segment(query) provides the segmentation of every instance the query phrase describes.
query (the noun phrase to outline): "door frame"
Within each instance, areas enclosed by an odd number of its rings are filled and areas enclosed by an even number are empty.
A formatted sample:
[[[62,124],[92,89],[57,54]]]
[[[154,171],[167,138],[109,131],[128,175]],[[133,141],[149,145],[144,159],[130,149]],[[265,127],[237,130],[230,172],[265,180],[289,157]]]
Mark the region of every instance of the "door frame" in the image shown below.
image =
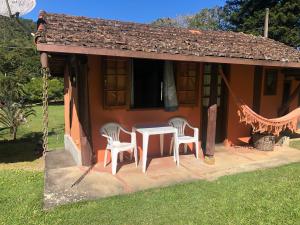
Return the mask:
[[[218,88],[218,66],[220,65],[223,67],[224,73],[228,80],[230,80],[230,64],[204,63],[202,63],[201,76],[201,84],[200,88],[201,94],[200,100],[201,120],[200,118],[201,124],[201,136],[203,147],[205,147],[206,139],[207,122],[208,118],[207,114],[208,112],[208,108],[213,105],[217,104],[218,92],[217,94]],[[217,120],[216,139],[216,143],[220,143],[224,141],[227,137],[228,115],[228,90],[222,78],[221,83],[221,94],[220,105],[217,110]],[[203,103],[204,81],[205,65],[210,64],[212,65],[211,75],[212,74],[210,83],[213,83],[213,86],[210,86],[210,92],[209,103],[208,107],[203,107]],[[221,114],[221,119],[220,117]]]

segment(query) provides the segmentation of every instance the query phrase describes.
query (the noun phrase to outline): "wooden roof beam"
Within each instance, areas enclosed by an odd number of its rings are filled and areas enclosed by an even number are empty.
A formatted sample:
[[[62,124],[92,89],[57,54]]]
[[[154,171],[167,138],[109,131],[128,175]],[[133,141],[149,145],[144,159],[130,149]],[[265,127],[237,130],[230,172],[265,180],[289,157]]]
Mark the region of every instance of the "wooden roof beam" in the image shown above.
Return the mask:
[[[78,54],[95,55],[116,56],[121,57],[140,58],[155,59],[166,60],[183,61],[206,62],[215,63],[234,64],[255,65],[266,66],[283,67],[296,68],[300,68],[300,62],[285,62],[279,61],[261,60],[238,58],[223,57],[207,56],[200,56],[186,55],[163,53],[148,52],[125,50],[113,49],[95,48],[89,47],[69,46],[61,45],[43,44],[39,43],[37,46],[37,50],[42,52],[61,53]]]

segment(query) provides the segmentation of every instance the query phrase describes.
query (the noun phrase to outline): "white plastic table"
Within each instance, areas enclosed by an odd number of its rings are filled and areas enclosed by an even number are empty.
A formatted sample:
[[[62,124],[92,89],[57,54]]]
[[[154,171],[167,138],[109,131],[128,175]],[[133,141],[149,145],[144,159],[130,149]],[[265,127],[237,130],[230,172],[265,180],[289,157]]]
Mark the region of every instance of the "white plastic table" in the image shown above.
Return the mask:
[[[148,146],[149,136],[152,135],[160,135],[160,147],[161,157],[163,154],[164,138],[164,134],[172,134],[177,135],[177,129],[171,126],[154,126],[152,127],[147,127],[137,128],[135,127],[133,128],[135,132],[138,132],[142,134],[143,140],[143,148],[142,165],[142,169],[144,173],[146,172],[147,156],[148,150]],[[175,155],[175,159],[174,157],[178,167],[178,153],[177,149],[174,149]],[[174,142],[174,147],[177,146],[176,142],[175,144]],[[176,138],[173,139],[176,140]]]

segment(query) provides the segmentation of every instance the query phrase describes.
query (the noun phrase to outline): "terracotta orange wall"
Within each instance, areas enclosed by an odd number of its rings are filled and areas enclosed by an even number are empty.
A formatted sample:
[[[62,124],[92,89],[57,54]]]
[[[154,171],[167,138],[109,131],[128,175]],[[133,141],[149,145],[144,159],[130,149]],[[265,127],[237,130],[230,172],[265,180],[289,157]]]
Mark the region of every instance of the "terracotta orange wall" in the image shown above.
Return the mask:
[[[264,80],[263,78],[262,89],[261,97],[260,114],[263,116],[269,118],[274,118],[278,116],[278,109],[281,105],[282,101],[284,80],[284,76],[280,71],[278,74],[277,88],[276,95],[267,96],[263,94],[264,90]],[[268,68],[264,68],[264,72],[266,69]]]
[[[231,87],[238,97],[239,97],[248,105],[252,108],[253,100],[253,88],[254,70],[254,66],[244,65],[234,65],[236,64],[230,66],[230,83]],[[250,132],[250,127],[243,124],[239,123],[239,118],[237,112],[237,108],[232,96],[229,95],[228,104],[228,117],[227,132],[227,136],[228,140],[235,144],[239,144],[238,138],[241,137],[249,136]]]
[[[292,102],[289,109],[291,111],[297,108],[298,108],[298,101],[299,97],[296,97]],[[299,85],[300,81],[293,80],[292,83],[291,91],[290,94],[292,94],[297,87]]]
[[[65,126],[65,133],[70,135],[72,138],[75,144],[77,145],[78,149],[80,149],[80,133],[78,116],[76,106],[77,93],[77,89],[71,86],[69,75],[68,68],[65,69],[64,82],[64,102],[65,108],[64,106]],[[72,110],[72,125],[70,128],[70,121],[69,117],[70,103],[71,98],[73,98],[74,102]]]
[[[115,109],[111,110],[103,109],[102,83],[101,64],[101,58],[97,56],[89,56],[88,62],[89,64],[89,80],[90,110],[92,129],[93,146],[97,153],[98,161],[102,161],[104,157],[104,151],[106,144],[106,139],[100,135],[99,130],[104,123],[113,122],[117,122],[123,125],[126,129],[131,130],[134,124],[143,123],[160,123],[167,122],[172,117],[180,115],[186,117],[193,126],[200,127],[200,107],[181,107],[175,112],[165,112],[163,109],[143,110]],[[159,155],[159,136],[150,136],[148,153],[151,155]],[[169,149],[169,142],[170,138],[165,137],[165,150]],[[141,135],[137,135],[138,146],[140,147],[142,143],[141,140]]]

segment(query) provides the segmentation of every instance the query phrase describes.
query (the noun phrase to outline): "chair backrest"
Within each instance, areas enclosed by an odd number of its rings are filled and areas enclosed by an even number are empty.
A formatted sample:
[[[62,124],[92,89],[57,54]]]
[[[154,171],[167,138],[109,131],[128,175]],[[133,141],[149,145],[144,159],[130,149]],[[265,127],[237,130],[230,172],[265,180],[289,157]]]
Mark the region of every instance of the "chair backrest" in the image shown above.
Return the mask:
[[[113,141],[119,141],[120,129],[120,124],[116,123],[107,123],[101,127],[100,132],[100,133],[108,136],[112,138]]]
[[[175,127],[178,131],[178,136],[184,136],[185,134],[185,128],[187,124],[187,120],[185,118],[181,117],[175,117],[171,119],[168,122],[169,125]]]

